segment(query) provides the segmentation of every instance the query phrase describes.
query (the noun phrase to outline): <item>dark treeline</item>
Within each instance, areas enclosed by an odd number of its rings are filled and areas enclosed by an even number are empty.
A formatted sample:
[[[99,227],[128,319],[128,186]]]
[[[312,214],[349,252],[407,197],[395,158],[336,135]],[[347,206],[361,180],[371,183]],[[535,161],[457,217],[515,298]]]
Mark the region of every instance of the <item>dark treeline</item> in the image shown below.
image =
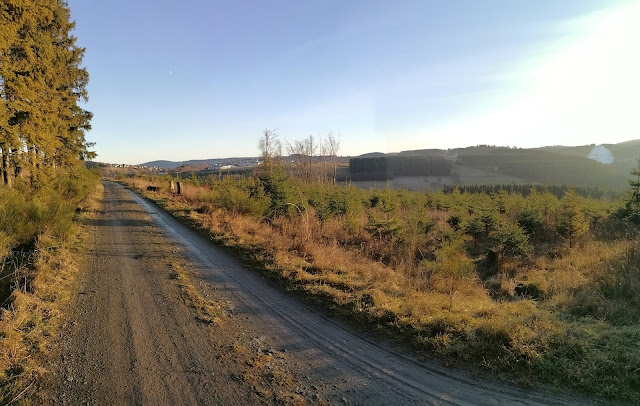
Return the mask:
[[[418,150],[412,150],[402,151],[397,155],[404,156],[441,156],[448,152],[446,151],[448,150],[436,149],[422,149]]]
[[[59,0],[16,0],[3,3],[0,12],[0,183],[11,187],[16,180],[28,179],[32,188],[44,184],[53,177],[57,169],[76,165],[79,161],[96,156],[87,150],[84,134],[90,127],[91,113],[81,108],[78,103],[87,100],[88,72],[81,66],[84,50],[76,45],[76,39],[71,33],[75,25],[70,19],[70,12],[66,2]]]
[[[501,151],[509,151],[521,148],[513,147],[502,147],[498,146],[481,144],[479,145],[461,148],[439,149],[423,149],[402,151],[397,155],[404,156],[442,156],[446,155],[470,153],[474,154],[490,152],[498,150]]]
[[[584,197],[598,199],[610,199],[615,200],[621,198],[622,194],[619,190],[605,189],[597,187],[586,187],[566,185],[503,184],[501,185],[444,185],[442,189],[443,193],[448,194],[453,194],[456,190],[462,194],[467,193],[471,194],[482,193],[489,195],[493,195],[504,191],[510,194],[517,194],[527,198],[531,194],[533,190],[541,194],[547,192],[558,198],[562,198],[569,190],[573,190],[577,195]]]
[[[499,148],[486,150],[469,150],[458,155],[457,161],[459,165],[481,169],[513,176],[535,182],[550,184],[595,185],[602,187],[617,188],[622,188],[626,185],[624,180],[614,168],[583,157],[560,154],[541,150],[533,150]]]
[[[392,179],[396,176],[449,176],[452,164],[441,156],[386,156],[384,157],[360,158],[351,158],[349,162],[349,171],[353,180],[385,180]]]

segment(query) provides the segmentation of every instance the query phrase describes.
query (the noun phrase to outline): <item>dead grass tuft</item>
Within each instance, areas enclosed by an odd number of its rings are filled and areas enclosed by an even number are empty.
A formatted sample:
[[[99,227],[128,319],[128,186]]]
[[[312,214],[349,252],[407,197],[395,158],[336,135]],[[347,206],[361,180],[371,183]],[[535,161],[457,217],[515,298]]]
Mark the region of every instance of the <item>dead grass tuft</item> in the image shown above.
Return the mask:
[[[198,321],[216,326],[221,326],[228,315],[225,309],[226,304],[214,299],[207,299],[197,290],[189,275],[180,264],[174,261],[170,264],[171,270],[169,274],[169,278],[177,282],[181,292],[183,299],[195,312],[195,316]]]

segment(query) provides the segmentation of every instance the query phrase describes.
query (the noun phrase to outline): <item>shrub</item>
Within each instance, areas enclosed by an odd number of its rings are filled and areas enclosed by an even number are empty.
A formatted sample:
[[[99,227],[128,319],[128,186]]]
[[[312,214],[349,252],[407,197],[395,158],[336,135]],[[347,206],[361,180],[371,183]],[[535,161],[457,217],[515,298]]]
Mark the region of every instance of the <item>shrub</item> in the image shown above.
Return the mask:
[[[209,194],[212,204],[217,207],[226,210],[230,212],[244,214],[260,217],[267,215],[269,210],[270,202],[263,189],[261,184],[252,179],[226,177],[218,184],[214,184],[214,188]]]
[[[292,203],[295,199],[291,183],[283,167],[279,165],[273,165],[258,176],[266,196],[271,200],[266,215],[269,220],[279,216],[288,216],[292,209]]]
[[[586,219],[579,203],[577,195],[573,190],[569,190],[565,195],[561,202],[562,204],[557,216],[556,223],[556,229],[559,235],[565,238],[569,241],[569,247],[571,248],[573,244],[573,241],[586,233],[589,229],[589,223]]]
[[[493,244],[501,256],[512,256],[517,257],[525,255],[529,251],[530,247],[527,235],[524,232],[517,224],[513,224],[503,220],[495,229],[490,236]]]
[[[542,218],[540,212],[531,206],[527,206],[518,214],[517,219],[517,223],[520,228],[529,236],[533,236],[538,234],[541,230],[543,226]]]
[[[463,240],[459,238],[455,238],[443,244],[439,249],[435,251],[435,261],[424,260],[423,264],[429,273],[445,278],[448,282],[446,292],[449,298],[449,310],[453,310],[453,302],[457,287],[460,281],[470,277],[474,274],[475,268],[472,261],[466,255],[463,250]]]

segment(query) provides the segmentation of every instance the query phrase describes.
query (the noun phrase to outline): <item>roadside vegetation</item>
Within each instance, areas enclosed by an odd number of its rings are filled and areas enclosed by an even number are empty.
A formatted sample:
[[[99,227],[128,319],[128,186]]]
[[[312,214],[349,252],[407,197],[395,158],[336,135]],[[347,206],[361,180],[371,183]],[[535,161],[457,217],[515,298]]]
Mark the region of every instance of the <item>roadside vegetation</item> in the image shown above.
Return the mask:
[[[80,213],[96,210],[99,191],[95,190],[99,173],[81,168],[62,174],[52,185],[35,190],[0,187],[0,234],[3,238],[0,259],[0,362],[0,404],[26,398],[34,393],[47,373],[46,365],[54,350],[53,346],[59,331],[63,307],[72,294],[78,270],[78,251],[81,246],[81,230],[75,226],[73,220]]]
[[[72,223],[76,212],[86,206],[88,196],[95,190],[99,173],[87,170],[84,160],[95,157],[84,137],[93,114],[79,107],[87,98],[88,73],[81,65],[84,49],[77,46],[72,31],[74,27],[67,4],[57,0],[43,0],[35,2],[15,1],[3,4],[0,20],[0,157],[0,404],[14,403],[36,390],[45,372],[44,366],[59,325],[61,306],[67,299],[77,270],[73,250],[78,232]]]
[[[293,289],[313,297],[359,323],[410,341],[419,350],[425,350],[453,363],[462,363],[487,369],[508,380],[527,385],[543,382],[588,392],[594,397],[640,402],[640,327],[640,262],[638,218],[638,182],[632,183],[632,191],[621,200],[585,198],[569,188],[561,197],[534,187],[526,192],[487,189],[474,192],[414,192],[385,189],[360,190],[348,184],[333,185],[330,177],[307,182],[289,174],[274,155],[267,154],[264,165],[250,176],[212,176],[207,179],[192,178],[182,181],[182,195],[173,195],[169,188],[170,177],[121,178],[131,187],[145,192],[148,185],[158,186],[160,191],[144,193],[176,215],[188,218],[226,246],[230,246]]]

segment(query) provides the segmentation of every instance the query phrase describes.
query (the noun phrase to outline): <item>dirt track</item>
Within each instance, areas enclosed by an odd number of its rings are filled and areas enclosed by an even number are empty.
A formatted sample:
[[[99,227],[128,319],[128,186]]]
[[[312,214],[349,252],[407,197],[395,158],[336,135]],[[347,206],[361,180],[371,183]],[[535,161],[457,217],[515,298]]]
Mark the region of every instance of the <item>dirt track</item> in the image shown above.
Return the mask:
[[[550,405],[577,404],[574,399],[563,399],[478,379],[467,374],[420,361],[395,351],[387,346],[362,337],[347,326],[307,307],[270,286],[254,273],[247,270],[236,260],[150,203],[117,184],[106,182],[103,210],[94,218],[86,220],[90,233],[86,276],[74,305],[73,315],[62,337],[63,346],[59,367],[58,391],[52,399],[57,404],[241,404],[260,403],[361,404]],[[175,280],[171,280],[172,268],[177,261],[187,268],[201,295],[224,304],[221,323],[209,324],[198,321]]]

